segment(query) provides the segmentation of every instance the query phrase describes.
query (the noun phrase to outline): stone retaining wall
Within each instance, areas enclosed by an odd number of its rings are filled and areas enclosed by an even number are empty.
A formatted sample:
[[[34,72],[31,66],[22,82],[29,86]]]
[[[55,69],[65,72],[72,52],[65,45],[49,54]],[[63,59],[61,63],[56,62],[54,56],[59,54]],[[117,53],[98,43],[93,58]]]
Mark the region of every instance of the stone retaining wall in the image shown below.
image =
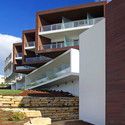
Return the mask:
[[[76,119],[80,118],[77,116],[79,116],[78,109],[79,111],[78,107],[52,107],[48,108],[44,107],[46,108],[35,108],[35,110],[37,110],[41,111],[43,117],[49,117],[54,121],[69,120]],[[31,109],[34,110],[34,108]]]
[[[5,108],[19,108],[19,107],[23,108],[27,108],[31,110],[36,110],[41,111],[43,117],[49,117],[53,120],[56,121],[63,120],[78,119],[78,115],[79,99],[76,97],[34,97],[12,96],[1,96],[0,94],[0,107]]]

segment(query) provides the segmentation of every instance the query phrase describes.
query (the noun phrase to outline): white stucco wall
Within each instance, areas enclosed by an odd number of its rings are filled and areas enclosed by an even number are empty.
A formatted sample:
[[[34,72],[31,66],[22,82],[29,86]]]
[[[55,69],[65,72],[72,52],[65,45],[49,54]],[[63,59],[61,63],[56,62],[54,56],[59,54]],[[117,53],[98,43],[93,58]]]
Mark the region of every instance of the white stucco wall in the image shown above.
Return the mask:
[[[71,66],[71,72],[74,73],[79,73],[79,50],[73,49],[70,50],[72,51],[71,54],[70,58],[71,62],[70,60]]]
[[[61,91],[61,90],[65,92],[68,92],[74,95],[75,96],[79,96],[79,80],[74,80],[76,81],[71,81],[61,84],[56,85],[49,88],[49,90],[52,90]]]
[[[105,19],[96,24],[96,25],[80,35],[80,80],[79,87],[80,107],[80,119],[92,123],[96,125],[105,125],[105,88],[106,84],[105,77]]]

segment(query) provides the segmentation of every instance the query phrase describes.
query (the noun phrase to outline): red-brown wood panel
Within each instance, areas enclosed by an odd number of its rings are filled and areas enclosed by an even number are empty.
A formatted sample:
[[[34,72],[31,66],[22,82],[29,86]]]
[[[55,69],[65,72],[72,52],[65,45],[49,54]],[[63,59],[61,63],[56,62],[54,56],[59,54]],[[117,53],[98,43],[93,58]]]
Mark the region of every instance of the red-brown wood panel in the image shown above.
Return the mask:
[[[66,18],[74,20],[78,20],[86,18],[88,12],[97,16],[98,17],[100,17],[104,15],[103,10],[104,12],[104,7],[106,3],[107,2],[91,2],[93,3],[82,4],[80,5],[67,7],[55,9],[50,10],[42,11],[36,13],[36,49],[36,53],[40,53],[44,50],[43,45],[46,44],[50,43],[50,39],[44,37],[39,35],[39,33],[41,30],[42,26],[50,24],[60,23],[61,20],[62,22],[62,17],[66,17]]]
[[[106,14],[105,12],[106,18],[106,74],[107,78],[106,80],[107,84],[106,105],[106,117],[107,125],[125,125],[125,0],[113,0],[113,1],[106,5]]]

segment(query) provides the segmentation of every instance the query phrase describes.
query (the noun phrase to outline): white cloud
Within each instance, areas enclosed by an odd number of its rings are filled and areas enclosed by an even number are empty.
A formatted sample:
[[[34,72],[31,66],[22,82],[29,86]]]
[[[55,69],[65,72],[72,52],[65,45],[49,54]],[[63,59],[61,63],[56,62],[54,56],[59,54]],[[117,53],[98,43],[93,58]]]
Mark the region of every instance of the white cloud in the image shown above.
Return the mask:
[[[12,51],[13,45],[13,43],[20,42],[21,42],[21,38],[20,38],[13,36],[5,34],[0,34],[0,71],[2,69],[3,71],[3,67],[5,59]]]
[[[5,77],[2,75],[0,75],[0,78]]]
[[[2,60],[6,58],[12,51],[12,47],[13,43],[20,42],[21,42],[21,38],[20,38],[13,36],[4,34],[0,34],[0,56],[2,59]]]

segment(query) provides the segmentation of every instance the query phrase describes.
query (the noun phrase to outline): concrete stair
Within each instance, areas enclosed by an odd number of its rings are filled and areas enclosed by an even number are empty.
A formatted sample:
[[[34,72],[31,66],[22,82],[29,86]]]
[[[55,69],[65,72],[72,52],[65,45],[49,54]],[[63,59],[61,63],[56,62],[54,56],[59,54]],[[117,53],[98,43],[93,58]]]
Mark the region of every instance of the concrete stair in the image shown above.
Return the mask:
[[[25,125],[51,125],[51,119],[49,118],[45,118],[39,117],[37,118],[30,118],[30,121],[24,124]]]

